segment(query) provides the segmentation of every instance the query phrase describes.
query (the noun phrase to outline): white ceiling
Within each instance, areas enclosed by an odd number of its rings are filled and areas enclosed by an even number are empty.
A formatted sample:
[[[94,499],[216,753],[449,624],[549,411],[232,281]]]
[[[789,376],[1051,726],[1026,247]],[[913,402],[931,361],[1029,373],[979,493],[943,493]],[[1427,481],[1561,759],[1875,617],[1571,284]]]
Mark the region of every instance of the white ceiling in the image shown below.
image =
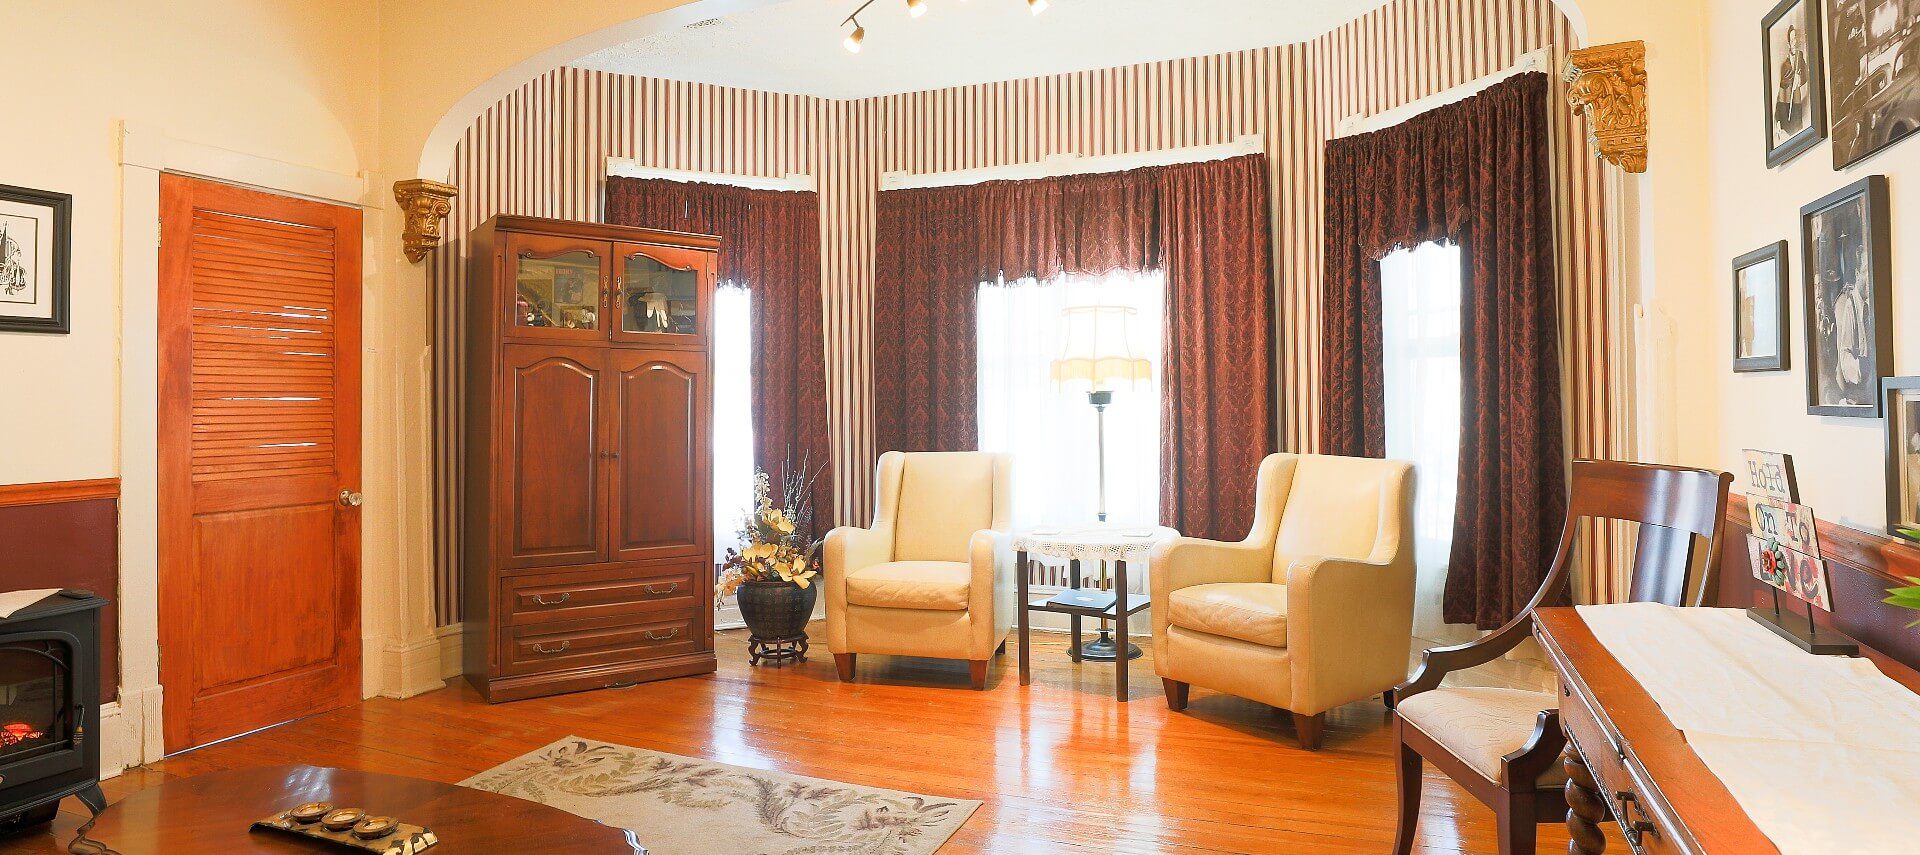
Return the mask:
[[[910,19],[905,0],[878,0],[858,19],[867,29],[863,52],[852,55],[841,44],[849,28],[840,24],[861,0],[790,0],[604,49],[575,62],[575,66],[637,75],[837,98],[856,98],[1116,66],[1306,41],[1383,4],[1386,0],[1053,0],[1043,15],[1031,15],[1025,0],[927,0],[929,14]]]

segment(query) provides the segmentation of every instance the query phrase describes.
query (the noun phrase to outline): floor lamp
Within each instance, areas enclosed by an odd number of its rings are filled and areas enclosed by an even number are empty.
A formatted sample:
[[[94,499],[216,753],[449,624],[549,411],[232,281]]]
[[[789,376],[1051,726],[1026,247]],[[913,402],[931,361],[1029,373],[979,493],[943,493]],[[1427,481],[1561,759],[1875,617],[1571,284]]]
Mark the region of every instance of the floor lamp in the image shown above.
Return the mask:
[[[1060,356],[1051,362],[1051,377],[1060,387],[1086,385],[1088,401],[1096,412],[1097,521],[1107,522],[1104,430],[1106,409],[1112,402],[1115,387],[1133,388],[1152,379],[1152,362],[1133,346],[1131,336],[1135,308],[1115,305],[1072,306],[1063,310],[1064,343]],[[1098,638],[1083,645],[1080,658],[1104,661],[1116,659],[1118,648],[1103,619]],[[1128,659],[1141,655],[1138,646],[1127,643]],[[1102,561],[1101,574],[1103,584],[1106,577],[1106,565]]]

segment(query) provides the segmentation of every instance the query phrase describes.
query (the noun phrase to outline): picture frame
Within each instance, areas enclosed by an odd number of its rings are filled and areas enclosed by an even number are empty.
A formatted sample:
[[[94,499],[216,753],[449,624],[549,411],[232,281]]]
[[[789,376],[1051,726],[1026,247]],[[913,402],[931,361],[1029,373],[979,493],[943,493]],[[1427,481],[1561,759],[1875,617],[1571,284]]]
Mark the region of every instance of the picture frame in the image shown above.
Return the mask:
[[[1833,167],[1840,171],[1892,146],[1920,131],[1920,63],[1914,62],[1913,48],[1908,42],[1920,21],[1920,5],[1886,0],[1825,0],[1827,77],[1831,90],[1830,107]]]
[[[1761,27],[1761,53],[1763,64],[1763,139],[1766,143],[1766,165],[1770,168],[1786,163],[1818,144],[1827,137],[1826,69],[1824,60],[1820,0],[1782,0],[1763,19]]]
[[[1872,175],[1829,194],[1801,208],[1802,266],[1808,412],[1815,415],[1877,419],[1881,414],[1881,380],[1889,374],[1893,356],[1888,185],[1885,175]]]
[[[1737,257],[1732,263],[1733,309],[1733,371],[1738,372],[1782,371],[1790,367],[1790,345],[1788,309],[1787,241],[1782,240]]]
[[[1911,542],[1920,541],[1900,529],[1920,529],[1920,376],[1886,377],[1882,382],[1885,410],[1887,469],[1887,509],[1888,531],[1892,536]]]
[[[69,334],[70,289],[71,195],[0,184],[0,332]]]

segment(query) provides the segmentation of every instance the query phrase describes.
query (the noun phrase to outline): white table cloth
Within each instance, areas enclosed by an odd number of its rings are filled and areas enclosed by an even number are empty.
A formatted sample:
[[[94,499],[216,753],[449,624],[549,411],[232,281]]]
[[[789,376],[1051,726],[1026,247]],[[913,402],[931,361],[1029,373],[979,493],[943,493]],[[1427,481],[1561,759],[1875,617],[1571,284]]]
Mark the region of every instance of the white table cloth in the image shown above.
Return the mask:
[[[1013,551],[1027,552],[1030,557],[1040,556],[1069,560],[1144,561],[1153,547],[1161,542],[1180,536],[1176,530],[1162,526],[1128,526],[1109,523],[1059,527],[1042,527],[1018,534],[1013,539]]]
[[[1596,636],[1646,690],[1761,831],[1785,854],[1920,853],[1920,697],[1885,675],[1868,659],[1809,655],[1735,609],[1678,608],[1646,603],[1578,607],[1578,612]]]

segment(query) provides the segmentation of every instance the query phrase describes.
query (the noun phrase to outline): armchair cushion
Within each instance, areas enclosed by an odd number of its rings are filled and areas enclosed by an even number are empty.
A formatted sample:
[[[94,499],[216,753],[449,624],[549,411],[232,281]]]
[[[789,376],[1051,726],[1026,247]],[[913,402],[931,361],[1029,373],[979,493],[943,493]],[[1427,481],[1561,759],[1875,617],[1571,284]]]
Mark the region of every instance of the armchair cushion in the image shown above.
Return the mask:
[[[938,561],[898,561],[873,565],[846,573],[846,595],[848,604],[883,608],[949,611],[968,610],[972,569],[969,563]]]
[[[1260,583],[1216,583],[1195,585],[1174,590],[1168,598],[1169,623],[1189,630],[1280,648],[1287,647],[1287,589],[1284,584]]]
[[[1465,687],[1443,687],[1416,694],[1398,701],[1394,713],[1492,782],[1501,782],[1503,756],[1524,747],[1532,736],[1540,711],[1557,709],[1557,694],[1505,688]],[[1536,788],[1556,788],[1566,781],[1566,775],[1560,763],[1552,763],[1536,782]]]

